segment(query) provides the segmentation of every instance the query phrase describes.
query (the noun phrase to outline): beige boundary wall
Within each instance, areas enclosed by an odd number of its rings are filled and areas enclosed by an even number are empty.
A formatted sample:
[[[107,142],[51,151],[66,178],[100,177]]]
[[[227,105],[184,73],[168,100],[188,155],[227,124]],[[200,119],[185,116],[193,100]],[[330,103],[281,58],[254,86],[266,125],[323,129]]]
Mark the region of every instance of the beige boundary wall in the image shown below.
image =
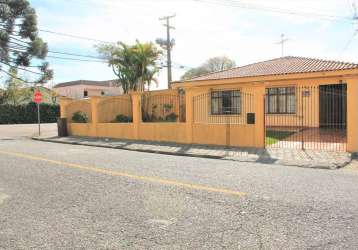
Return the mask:
[[[75,136],[80,136],[106,138],[167,142],[171,142],[187,144],[200,144],[230,146],[247,147],[264,148],[264,88],[253,88],[251,92],[254,96],[254,106],[253,110],[256,115],[256,124],[223,124],[195,123],[193,113],[194,109],[193,104],[193,98],[203,92],[186,90],[185,100],[186,106],[186,122],[160,122],[156,123],[148,122],[142,122],[141,109],[141,93],[131,93],[129,99],[132,103],[133,123],[117,123],[103,122],[103,117],[115,117],[117,111],[112,108],[105,110],[100,108],[106,106],[102,97],[92,97],[89,99],[91,110],[91,122],[86,124],[71,123],[70,116],[74,111],[72,107],[71,113],[67,112],[67,107],[76,106],[75,101],[67,98],[61,98],[61,118],[68,118],[68,130],[70,135]],[[166,94],[171,95],[178,94],[178,90],[167,90],[165,91],[154,91],[150,94]],[[110,103],[114,101],[105,96]],[[105,116],[101,112],[106,112]]]
[[[327,73],[313,73],[308,75],[292,76],[286,76],[286,78],[293,78],[283,80],[273,77],[269,79],[254,78],[252,81],[234,79],[230,80],[209,81],[192,84],[181,83],[174,87],[185,89],[186,117],[186,123],[143,123],[141,117],[141,93],[131,93],[131,97],[133,117],[133,123],[126,124],[103,122],[104,117],[113,117],[114,114],[98,115],[98,103],[104,101],[99,97],[94,97],[89,100],[74,105],[72,99],[61,98],[61,117],[66,118],[70,118],[76,107],[85,112],[90,112],[91,123],[85,124],[68,123],[68,127],[70,135],[138,140],[146,140],[192,144],[201,144],[224,145],[261,148],[265,148],[265,135],[264,98],[266,88],[296,86],[315,86],[333,84],[342,82],[347,84],[347,152],[358,152],[358,75],[347,76],[341,75],[328,77]],[[193,98],[203,94],[208,93],[213,90],[222,90],[225,89],[238,89],[243,92],[253,94],[254,98],[254,107],[253,111],[256,115],[256,125],[240,124],[232,124],[228,126],[224,124],[195,123],[194,116]],[[268,115],[268,125],[275,126],[275,115]],[[169,91],[151,92],[154,94],[158,93],[163,94],[173,94],[178,92],[175,90],[167,90]],[[292,119],[292,124],[297,123],[294,119],[295,115],[283,115],[288,119]],[[311,126],[317,127],[317,119],[313,119]],[[318,117],[318,110],[313,111],[314,117]],[[318,100],[316,95],[313,100]]]

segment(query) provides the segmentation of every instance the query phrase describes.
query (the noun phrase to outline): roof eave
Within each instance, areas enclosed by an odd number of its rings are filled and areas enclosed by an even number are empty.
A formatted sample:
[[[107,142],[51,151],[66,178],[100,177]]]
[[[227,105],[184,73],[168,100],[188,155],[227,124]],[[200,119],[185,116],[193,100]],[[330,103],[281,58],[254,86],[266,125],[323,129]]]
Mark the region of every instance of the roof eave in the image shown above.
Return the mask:
[[[186,88],[203,86],[210,85],[216,85],[232,83],[247,83],[256,82],[275,81],[279,81],[295,79],[322,78],[320,77],[348,77],[353,75],[358,76],[358,68],[353,69],[349,69],[329,71],[319,71],[315,72],[295,73],[284,74],[268,75],[258,76],[242,77],[238,77],[218,79],[214,79],[206,80],[208,79],[200,80],[195,80],[181,81],[173,82],[172,88]]]

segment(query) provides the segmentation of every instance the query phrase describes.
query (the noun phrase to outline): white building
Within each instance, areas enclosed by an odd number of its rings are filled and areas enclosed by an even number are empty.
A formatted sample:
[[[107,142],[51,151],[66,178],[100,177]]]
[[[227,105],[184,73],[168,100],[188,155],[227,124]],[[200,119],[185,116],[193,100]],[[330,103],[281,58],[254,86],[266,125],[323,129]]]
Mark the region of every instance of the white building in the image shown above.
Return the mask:
[[[118,82],[118,80],[101,81],[79,80],[75,81],[60,83],[54,86],[53,89],[58,95],[75,99],[79,99],[86,98],[93,96],[112,96],[124,94],[122,88]]]

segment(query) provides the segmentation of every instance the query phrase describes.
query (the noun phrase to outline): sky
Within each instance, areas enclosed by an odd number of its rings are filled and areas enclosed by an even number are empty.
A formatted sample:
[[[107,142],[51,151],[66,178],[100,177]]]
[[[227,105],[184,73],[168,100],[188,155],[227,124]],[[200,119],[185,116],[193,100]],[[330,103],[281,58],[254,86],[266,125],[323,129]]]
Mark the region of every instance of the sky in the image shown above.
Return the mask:
[[[282,33],[289,39],[285,44],[285,55],[311,57],[354,62],[358,62],[358,37],[353,37],[355,31],[358,26],[358,22],[354,22],[353,0],[241,0],[86,0],[30,0],[30,4],[36,9],[40,29],[86,37],[112,42],[120,41],[133,44],[137,39],[143,43],[166,37],[166,30],[159,18],[166,15],[177,14],[170,22],[176,29],[171,31],[176,44],[172,52],[174,66],[173,70],[174,80],[178,80],[185,71],[193,67],[197,67],[210,57],[219,56],[227,56],[235,60],[238,66],[274,58],[281,57],[281,45],[277,44]],[[51,85],[66,81],[79,80],[103,80],[116,79],[107,63],[81,62],[48,58],[55,75]],[[96,42],[66,37],[40,31],[40,36],[47,42],[50,50],[98,56],[94,46]],[[160,90],[167,87],[167,75],[165,67],[158,75]],[[54,56],[61,56],[54,54],[48,54]]]

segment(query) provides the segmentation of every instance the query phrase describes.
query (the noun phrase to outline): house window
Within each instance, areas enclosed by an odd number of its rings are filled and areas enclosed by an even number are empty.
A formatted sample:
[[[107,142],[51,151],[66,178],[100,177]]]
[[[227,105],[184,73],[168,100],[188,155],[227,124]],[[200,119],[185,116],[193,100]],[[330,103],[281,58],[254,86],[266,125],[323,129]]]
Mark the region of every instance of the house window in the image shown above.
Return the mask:
[[[282,88],[270,88],[266,89],[267,98],[266,105],[266,113],[273,114],[292,114],[296,113],[296,97],[295,88],[293,87],[286,87]]]
[[[215,91],[211,93],[211,114],[214,115],[235,114],[240,114],[241,112],[241,95],[240,91],[236,90],[234,91]]]
[[[84,92],[84,97],[88,97],[88,91],[86,89]]]

